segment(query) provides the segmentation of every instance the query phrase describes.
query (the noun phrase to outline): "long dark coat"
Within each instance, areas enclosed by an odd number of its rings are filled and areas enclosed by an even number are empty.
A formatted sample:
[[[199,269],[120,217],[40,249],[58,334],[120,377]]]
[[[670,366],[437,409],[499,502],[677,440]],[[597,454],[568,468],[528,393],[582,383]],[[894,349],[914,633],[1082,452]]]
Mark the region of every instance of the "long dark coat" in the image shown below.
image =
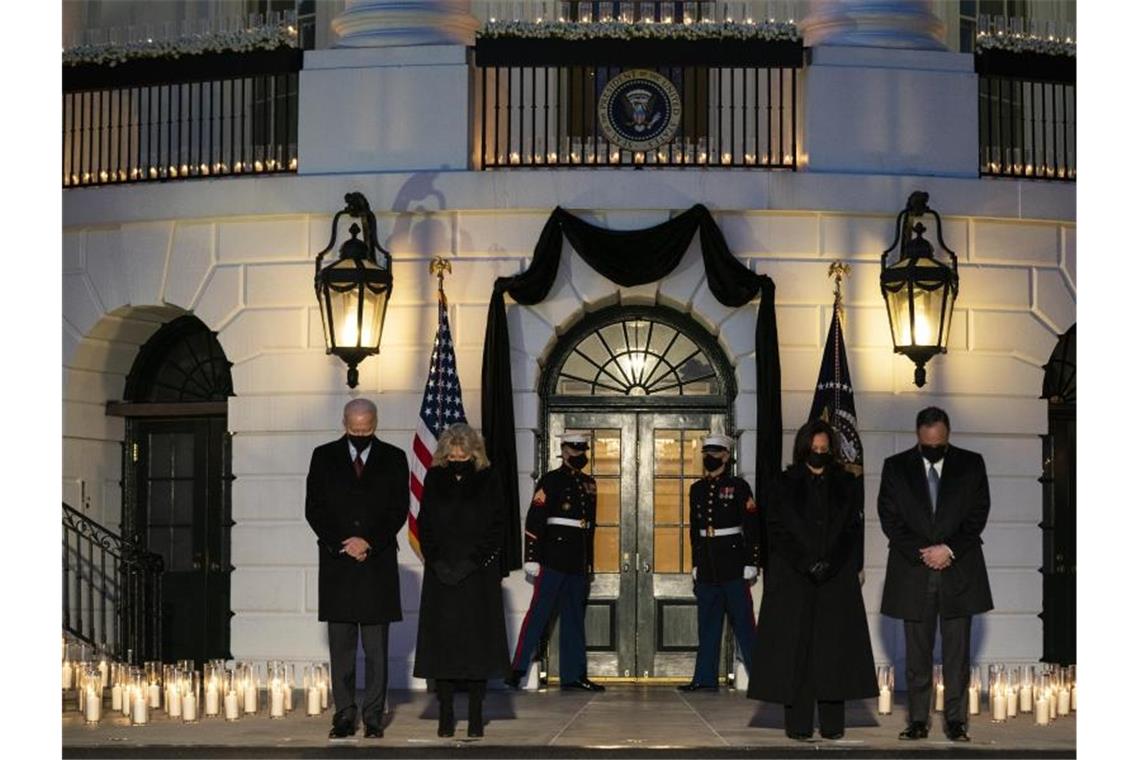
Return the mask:
[[[318,592],[319,620],[371,624],[397,621],[402,618],[397,560],[397,534],[407,517],[409,501],[409,472],[406,456],[402,450],[373,438],[361,478],[356,477],[346,435],[314,449],[307,479],[305,516],[318,538],[319,566]],[[372,546],[365,560],[359,562],[341,551],[342,541],[353,536],[363,538]]]
[[[983,553],[981,534],[987,522],[990,505],[988,482],[984,460],[978,453],[950,446],[945,454],[939,486],[937,513],[933,515],[923,458],[917,447],[886,458],[881,476],[878,506],[881,526],[889,541],[887,568],[880,611],[887,616],[909,620],[922,619],[929,573],[944,573],[938,601],[942,617],[957,617],[983,613],[994,607]],[[930,570],[922,561],[920,551],[925,546],[946,544],[955,555],[949,567],[941,571]]]
[[[803,678],[812,677],[817,700],[836,701],[876,696],[877,684],[865,609],[858,577],[861,554],[856,548],[862,537],[863,482],[838,467],[827,470],[827,524],[822,548],[802,510],[806,503],[809,473],[805,465],[797,463],[783,472],[772,491],[766,511],[769,542],[769,561],[765,574],[748,690],[749,698],[791,705]],[[828,577],[818,584],[809,576],[808,569],[821,558],[832,565]],[[810,636],[811,658],[805,664],[797,657],[802,638]],[[811,619],[811,628],[804,628],[806,619]]]
[[[511,673],[498,558],[505,528],[506,506],[500,482],[491,469],[481,470],[459,480],[445,468],[433,467],[427,471],[418,519],[421,549],[425,559],[414,670],[416,678],[471,679],[505,678]]]

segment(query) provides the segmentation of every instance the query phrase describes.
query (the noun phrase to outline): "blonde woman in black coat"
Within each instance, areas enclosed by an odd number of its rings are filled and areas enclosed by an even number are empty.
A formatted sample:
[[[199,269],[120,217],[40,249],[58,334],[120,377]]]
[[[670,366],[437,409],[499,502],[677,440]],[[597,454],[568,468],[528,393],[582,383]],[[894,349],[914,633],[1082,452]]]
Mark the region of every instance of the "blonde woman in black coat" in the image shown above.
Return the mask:
[[[418,518],[421,548],[425,563],[414,671],[416,677],[435,680],[439,707],[438,736],[453,736],[455,731],[454,694],[458,687],[466,686],[469,697],[467,736],[480,737],[484,735],[483,706],[487,679],[508,677],[510,669],[498,557],[503,539],[506,509],[499,482],[490,469],[481,435],[471,427],[461,422],[448,428],[441,436],[425,481]]]
[[[795,436],[794,463],[783,472],[768,498],[769,559],[758,620],[748,697],[785,705],[785,732],[791,739],[808,740],[813,734],[813,716],[818,702],[820,732],[824,739],[840,739],[845,732],[844,701],[876,696],[877,687],[867,621],[860,587],[863,483],[837,464],[835,431],[819,419],[803,426]]]

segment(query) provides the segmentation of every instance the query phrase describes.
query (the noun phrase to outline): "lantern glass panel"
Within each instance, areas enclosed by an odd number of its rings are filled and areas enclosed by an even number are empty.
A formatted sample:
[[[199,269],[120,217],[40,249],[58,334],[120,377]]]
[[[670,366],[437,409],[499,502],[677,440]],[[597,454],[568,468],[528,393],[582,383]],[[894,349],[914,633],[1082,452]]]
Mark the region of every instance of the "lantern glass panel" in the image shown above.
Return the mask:
[[[378,347],[388,294],[387,287],[375,292],[367,284],[355,285],[343,292],[330,288],[328,295],[331,312],[331,320],[327,319],[322,312],[328,345],[343,348],[357,347],[374,349]],[[351,278],[358,262],[348,259],[343,259],[330,266],[336,271],[327,273],[334,282],[344,283]],[[365,270],[381,270],[377,265],[369,261],[362,261]],[[361,292],[363,295],[363,309],[360,309]],[[334,331],[333,335],[328,334],[330,330]]]

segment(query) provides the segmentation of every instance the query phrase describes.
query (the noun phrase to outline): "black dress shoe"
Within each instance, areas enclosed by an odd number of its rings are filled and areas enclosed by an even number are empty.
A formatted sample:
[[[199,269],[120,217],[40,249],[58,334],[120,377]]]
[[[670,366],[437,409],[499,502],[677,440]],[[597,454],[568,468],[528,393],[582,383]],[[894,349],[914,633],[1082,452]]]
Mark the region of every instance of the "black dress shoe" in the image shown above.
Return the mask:
[[[370,724],[365,726],[364,738],[383,738],[384,734],[383,728],[379,725]]]
[[[805,742],[812,740],[812,733],[802,733],[790,730],[785,730],[785,733],[788,738],[798,741]]]
[[[506,686],[514,690],[520,690],[522,681],[526,675],[526,671],[522,670],[514,670],[504,681]]]
[[[329,739],[339,739],[349,737],[355,735],[355,725],[346,721],[334,722],[333,726],[328,735]]]
[[[684,692],[692,692],[704,690],[709,691],[718,691],[718,685],[714,684],[699,684],[692,680],[691,682],[677,686],[677,690]]]
[[[845,730],[841,730],[836,732],[830,733],[823,733],[821,730],[821,736],[825,739],[834,741],[839,740],[843,738],[845,734]]]
[[[919,722],[910,722],[906,728],[897,736],[901,740],[917,740],[927,738],[929,731],[927,724]]]
[[[478,725],[469,723],[467,731],[467,736],[473,738],[480,738],[484,736],[484,727],[480,724]]]
[[[947,738],[951,741],[958,742],[967,742],[972,741],[966,730],[965,724],[961,722],[949,722],[947,726],[946,733]]]
[[[605,692],[605,687],[600,684],[591,681],[584,677],[577,681],[565,683],[561,684],[561,689],[566,690],[580,690],[598,692]]]

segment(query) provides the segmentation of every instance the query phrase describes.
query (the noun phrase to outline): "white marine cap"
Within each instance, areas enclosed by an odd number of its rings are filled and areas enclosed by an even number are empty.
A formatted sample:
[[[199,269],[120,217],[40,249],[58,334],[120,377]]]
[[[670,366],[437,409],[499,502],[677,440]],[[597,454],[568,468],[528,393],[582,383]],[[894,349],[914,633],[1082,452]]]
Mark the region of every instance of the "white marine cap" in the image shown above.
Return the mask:
[[[702,444],[702,448],[716,447],[731,450],[734,444],[734,439],[730,436],[722,434],[710,434],[703,439]]]
[[[560,436],[562,445],[578,449],[588,450],[591,438],[590,433],[582,433],[565,433]]]

